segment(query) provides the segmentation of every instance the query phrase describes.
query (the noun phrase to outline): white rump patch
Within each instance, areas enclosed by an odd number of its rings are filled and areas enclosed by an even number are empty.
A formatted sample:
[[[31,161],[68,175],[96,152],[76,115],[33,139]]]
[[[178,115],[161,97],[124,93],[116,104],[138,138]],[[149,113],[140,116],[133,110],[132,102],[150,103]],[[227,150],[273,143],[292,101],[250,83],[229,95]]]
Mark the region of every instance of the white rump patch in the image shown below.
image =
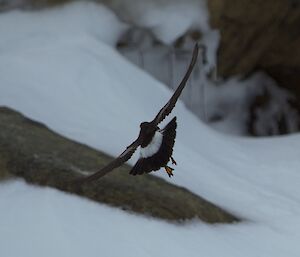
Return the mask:
[[[142,146],[140,149],[140,156],[143,158],[151,157],[152,156],[156,153],[157,153],[162,143],[163,135],[158,131],[156,131],[152,140],[148,146],[144,148]]]

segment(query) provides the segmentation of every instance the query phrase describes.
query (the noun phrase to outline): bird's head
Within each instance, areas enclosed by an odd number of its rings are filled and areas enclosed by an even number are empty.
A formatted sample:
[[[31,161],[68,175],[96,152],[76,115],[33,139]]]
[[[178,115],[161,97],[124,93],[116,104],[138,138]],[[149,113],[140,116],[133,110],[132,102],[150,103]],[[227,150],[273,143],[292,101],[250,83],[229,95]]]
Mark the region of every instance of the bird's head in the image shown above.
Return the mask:
[[[142,129],[145,129],[149,127],[150,123],[148,122],[142,122],[140,125],[141,130]]]
[[[142,122],[140,125],[140,127],[141,131],[145,133],[149,133],[152,132],[153,128],[153,127],[150,122]]]

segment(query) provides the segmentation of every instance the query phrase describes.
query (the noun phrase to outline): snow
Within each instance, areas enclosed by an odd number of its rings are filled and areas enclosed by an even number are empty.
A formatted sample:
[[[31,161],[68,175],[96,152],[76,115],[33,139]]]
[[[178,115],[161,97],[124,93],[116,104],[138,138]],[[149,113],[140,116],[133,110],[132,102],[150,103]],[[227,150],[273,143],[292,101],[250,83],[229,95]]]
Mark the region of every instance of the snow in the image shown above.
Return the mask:
[[[15,51],[19,47],[24,51],[27,47],[32,48],[31,43],[40,45],[47,44],[49,39],[54,40],[67,40],[67,36],[71,41],[73,36],[79,38],[92,37],[108,44],[115,44],[120,35],[128,26],[120,22],[114,13],[104,6],[99,7],[94,3],[90,2],[82,3],[78,3],[42,11],[37,11],[33,13],[18,11],[13,11],[1,14],[0,31],[5,34],[1,35],[0,51],[7,51],[11,50]],[[111,29],[98,29],[97,23],[103,28],[108,27]]]
[[[144,4],[143,5],[142,11],[140,11],[140,15],[135,16],[135,22],[140,26],[145,27],[151,30],[158,39],[167,44],[170,44],[189,30],[193,28],[200,28],[201,30],[206,32],[209,28],[208,21],[208,15],[204,7],[205,3],[204,1],[200,1],[196,2],[193,2],[193,4],[187,4],[184,2],[171,2],[167,4],[157,5],[153,4],[146,8]]]
[[[134,23],[141,27],[149,29],[159,40],[166,44],[172,44],[180,37],[189,31],[196,30],[202,32],[201,42],[206,48],[206,54],[207,58],[205,68],[207,73],[217,66],[216,57],[216,52],[219,45],[220,38],[218,30],[215,30],[210,27],[209,20],[209,16],[205,0],[201,0],[199,1],[167,1],[163,3],[158,3],[154,1],[150,1],[146,5],[144,1],[138,5],[138,8],[134,8],[135,12],[135,15],[131,14]],[[190,42],[185,42],[186,48],[191,48],[194,44],[194,40]]]
[[[266,103],[261,106],[257,106],[254,112],[255,116],[255,120],[253,121],[255,133],[260,136],[266,136],[280,134],[278,121],[283,118],[286,122],[286,130],[290,133],[296,132],[299,122],[299,116],[296,110],[292,107],[290,103],[293,99],[292,95],[284,89],[278,87],[275,81],[265,74],[261,72],[256,72],[246,80],[242,80],[239,76],[232,77],[225,81],[220,81],[216,84],[209,81],[205,81],[205,104],[206,118],[211,126],[220,131],[236,135],[247,135],[249,123],[251,105],[254,101],[255,97],[267,95]]]
[[[2,209],[0,216],[1,231],[0,236],[0,256],[55,256],[59,257],[72,256],[136,256],[197,256],[201,255],[208,256],[242,256],[246,257],[261,256],[299,256],[299,248],[294,246],[299,238],[289,232],[299,230],[299,221],[293,217],[283,222],[287,223],[284,228],[275,225],[271,226],[264,224],[255,224],[248,222],[237,225],[208,225],[195,221],[185,225],[178,225],[126,213],[126,212],[72,196],[53,189],[30,186],[21,181],[14,181],[2,184],[0,188],[0,205]]]
[[[147,28],[149,30],[161,41],[167,44],[173,43],[178,37],[183,35],[188,31],[196,28],[205,33],[210,30],[209,21],[209,15],[206,6],[206,0],[149,0],[145,1],[137,0],[113,0],[108,3],[118,14],[122,19],[139,27]]]
[[[219,31],[211,28],[209,24],[209,14],[204,0],[151,0],[147,1],[127,0],[122,3],[118,0],[114,0],[112,5],[118,14],[135,25],[122,40],[128,47],[121,47],[122,54],[132,62],[144,69],[156,78],[166,84],[171,88],[176,88],[185,70],[190,58],[190,52],[196,41],[187,34],[181,42],[180,49],[172,47],[173,43],[186,33],[195,30],[201,32],[200,44],[206,47],[202,65],[197,65],[189,81],[189,86],[183,93],[181,98],[188,108],[201,119],[220,131],[231,134],[240,135],[253,135],[263,136],[278,135],[284,133],[295,133],[300,125],[298,112],[292,104],[292,98],[290,94],[279,88],[277,84],[268,76],[260,72],[253,74],[245,80],[238,76],[223,81],[217,77],[217,62],[216,58],[220,40],[220,35]],[[263,97],[266,93],[268,102],[259,104],[253,105],[257,97]],[[157,46],[157,39],[170,46]]]
[[[195,220],[182,226],[129,213],[52,189],[33,186],[19,180],[0,183],[0,256],[10,257],[61,256],[159,256],[254,257],[298,257],[300,253],[300,186],[299,159],[300,139],[299,135],[258,139],[241,138],[220,134],[198,120],[180,101],[171,116],[176,115],[178,121],[177,138],[173,155],[178,163],[172,179],[168,179],[163,171],[154,174],[164,177],[171,183],[183,186],[243,218],[244,222],[228,225],[208,225]],[[150,121],[172,94],[165,86],[124,59],[113,47],[117,35],[122,33],[124,26],[104,7],[89,3],[76,3],[60,9],[35,13],[12,12],[0,15],[0,103],[20,111],[27,116],[44,123],[57,132],[75,140],[114,155],[120,154],[128,144],[137,137],[140,121]],[[69,19],[73,19],[75,26],[67,25]],[[19,33],[12,33],[13,27]],[[92,16],[93,22],[88,22]]]
[[[129,0],[125,1],[121,0],[114,0],[109,3],[116,12],[126,21],[134,25],[135,28],[143,28],[143,33],[148,30],[159,41],[167,45],[171,45],[182,36],[189,32],[198,31],[201,33],[201,43],[206,46],[207,57],[206,72],[210,71],[217,66],[216,63],[216,52],[219,45],[220,36],[218,30],[212,29],[209,23],[209,15],[206,0],[149,0],[145,1],[135,0]],[[146,38],[143,34],[140,47],[149,50],[149,43],[151,44],[153,40],[152,36]],[[193,48],[195,40],[187,37],[184,41],[184,48],[187,49]]]

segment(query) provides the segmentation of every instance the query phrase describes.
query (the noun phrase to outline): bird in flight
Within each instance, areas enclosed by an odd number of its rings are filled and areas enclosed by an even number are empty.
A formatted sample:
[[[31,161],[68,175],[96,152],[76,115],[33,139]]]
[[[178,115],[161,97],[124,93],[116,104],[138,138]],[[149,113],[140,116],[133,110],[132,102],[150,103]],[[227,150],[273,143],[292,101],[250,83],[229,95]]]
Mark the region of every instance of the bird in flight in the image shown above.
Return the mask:
[[[144,173],[148,173],[152,171],[156,171],[163,167],[167,173],[169,177],[173,176],[173,171],[174,169],[167,165],[170,160],[176,165],[176,161],[172,157],[173,148],[175,141],[177,124],[175,116],[163,129],[158,128],[159,123],[163,121],[171,112],[175,106],[176,103],[190,76],[196,62],[198,56],[199,46],[196,44],[193,51],[192,59],[185,75],[170,99],[158,113],[152,121],[148,122],[142,122],[140,125],[140,131],[136,140],[131,144],[116,158],[101,169],[93,174],[82,179],[82,182],[87,182],[95,180],[105,175],[114,169],[120,166],[131,158],[136,149],[140,146],[140,157],[129,173],[133,175],[139,175]]]

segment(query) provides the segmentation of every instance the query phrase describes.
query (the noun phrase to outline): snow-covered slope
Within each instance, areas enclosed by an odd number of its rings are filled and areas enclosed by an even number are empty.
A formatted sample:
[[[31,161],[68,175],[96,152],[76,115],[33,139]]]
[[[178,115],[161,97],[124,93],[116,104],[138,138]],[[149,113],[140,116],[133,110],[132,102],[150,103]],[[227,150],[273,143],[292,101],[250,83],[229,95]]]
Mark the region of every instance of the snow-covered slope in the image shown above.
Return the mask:
[[[174,155],[178,163],[174,178],[169,182],[181,185],[245,218],[246,222],[233,225],[208,226],[197,221],[181,226],[133,215],[53,190],[26,185],[23,181],[8,182],[0,185],[0,256],[132,256],[174,256],[255,257],[291,257],[300,255],[299,241],[300,237],[300,186],[299,159],[300,135],[286,137],[254,140],[237,138],[219,134],[200,122],[179,101],[173,114],[178,116],[178,132]],[[66,136],[117,156],[137,136],[140,122],[151,119],[172,93],[163,85],[128,62],[113,49],[114,40],[124,27],[109,11],[102,7],[91,4],[76,3],[61,10],[46,11],[38,14],[26,14],[15,12],[0,15],[0,105],[5,105],[18,110],[30,117],[45,123],[51,128]],[[167,176],[162,172],[156,172],[160,176]],[[92,16],[94,22],[86,22]],[[83,20],[79,24],[74,20]],[[68,20],[70,26],[65,26]]]

